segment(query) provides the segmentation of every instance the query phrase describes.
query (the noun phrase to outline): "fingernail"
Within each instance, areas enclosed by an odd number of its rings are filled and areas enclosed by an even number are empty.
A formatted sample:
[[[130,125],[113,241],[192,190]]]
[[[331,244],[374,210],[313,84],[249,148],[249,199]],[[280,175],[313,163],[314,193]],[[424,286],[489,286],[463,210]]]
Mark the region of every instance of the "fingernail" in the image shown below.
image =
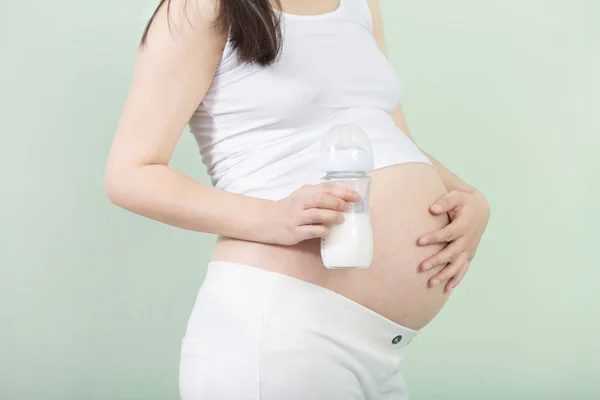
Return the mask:
[[[431,266],[431,264],[425,263],[427,264],[423,264],[422,269],[425,271],[429,270]]]
[[[419,238],[419,243],[420,245],[424,245],[427,244],[428,241],[427,238],[421,238],[420,240]]]
[[[434,287],[438,285],[440,283],[439,280],[435,280],[431,282],[432,286],[433,287]]]
[[[442,208],[441,207],[440,205],[436,204],[432,206],[432,210],[436,212],[440,212]]]
[[[347,203],[345,207],[345,212],[350,212],[352,209],[352,205]]]

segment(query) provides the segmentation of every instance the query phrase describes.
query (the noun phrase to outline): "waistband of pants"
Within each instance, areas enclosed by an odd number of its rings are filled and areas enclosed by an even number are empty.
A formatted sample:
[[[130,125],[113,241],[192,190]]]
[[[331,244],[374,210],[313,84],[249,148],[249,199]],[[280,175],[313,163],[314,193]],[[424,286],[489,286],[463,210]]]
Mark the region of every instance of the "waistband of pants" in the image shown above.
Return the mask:
[[[214,261],[209,263],[207,273],[198,297],[202,300],[259,309],[269,312],[289,313],[296,323],[306,323],[319,326],[318,328],[359,337],[371,345],[387,350],[399,350],[409,343],[418,332],[402,326],[364,306],[329,289],[289,276],[255,267],[229,262]]]

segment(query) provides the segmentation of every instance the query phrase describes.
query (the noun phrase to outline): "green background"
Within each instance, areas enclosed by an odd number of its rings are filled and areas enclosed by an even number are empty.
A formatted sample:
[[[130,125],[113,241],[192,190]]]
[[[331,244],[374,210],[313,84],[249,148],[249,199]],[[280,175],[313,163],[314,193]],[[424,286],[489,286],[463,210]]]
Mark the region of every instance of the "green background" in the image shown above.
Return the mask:
[[[593,0],[456,0],[382,1],[390,57],[404,84],[406,117],[419,144],[453,171],[486,193],[492,206],[491,224],[468,276],[446,308],[410,347],[406,359],[406,373],[414,399],[600,399],[600,333],[598,225],[600,123],[598,117],[600,85],[600,2]],[[129,85],[138,37],[155,4],[150,0],[56,1],[0,1],[0,207],[0,400],[176,399],[179,344],[215,238],[206,235],[181,231],[128,213],[109,204],[103,190],[103,166]],[[173,160],[173,166],[202,181],[208,181],[192,138],[186,133]]]

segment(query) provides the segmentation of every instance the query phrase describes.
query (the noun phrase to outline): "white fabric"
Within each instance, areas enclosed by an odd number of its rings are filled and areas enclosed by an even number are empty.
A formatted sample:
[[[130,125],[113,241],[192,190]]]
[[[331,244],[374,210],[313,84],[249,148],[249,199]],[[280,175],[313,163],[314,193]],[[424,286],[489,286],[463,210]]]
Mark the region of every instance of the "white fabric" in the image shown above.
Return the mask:
[[[212,262],[193,309],[182,345],[180,368],[180,391],[182,400],[407,400],[408,396],[400,368],[404,348],[415,336],[416,332],[395,323],[351,300],[325,288],[284,275],[249,266],[222,262]]]
[[[376,169],[400,163],[430,161],[394,123],[392,115],[399,103],[401,91],[399,82],[392,67],[377,45],[372,33],[372,20],[366,0],[342,0],[338,10],[324,15],[306,16],[282,15],[282,27],[284,35],[282,55],[274,64],[266,68],[255,65],[241,64],[229,45],[225,50],[211,87],[189,123],[215,187],[232,192],[262,198],[277,200],[287,196],[304,184],[318,183],[323,171],[318,170],[319,141],[329,127],[343,123],[355,123],[364,129],[372,141]]]

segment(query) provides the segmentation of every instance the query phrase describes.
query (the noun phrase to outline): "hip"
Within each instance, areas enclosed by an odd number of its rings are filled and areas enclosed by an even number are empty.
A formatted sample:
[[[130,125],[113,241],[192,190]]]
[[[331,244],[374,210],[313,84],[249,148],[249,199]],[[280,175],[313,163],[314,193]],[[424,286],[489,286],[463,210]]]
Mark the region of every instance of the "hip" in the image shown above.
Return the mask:
[[[342,399],[390,399],[405,398],[406,393],[400,367],[404,348],[416,335],[416,331],[404,327],[341,295],[316,285],[284,275],[245,265],[225,262],[212,262],[193,309],[182,344],[180,371],[180,388],[183,399],[281,399],[300,400],[321,398]]]

